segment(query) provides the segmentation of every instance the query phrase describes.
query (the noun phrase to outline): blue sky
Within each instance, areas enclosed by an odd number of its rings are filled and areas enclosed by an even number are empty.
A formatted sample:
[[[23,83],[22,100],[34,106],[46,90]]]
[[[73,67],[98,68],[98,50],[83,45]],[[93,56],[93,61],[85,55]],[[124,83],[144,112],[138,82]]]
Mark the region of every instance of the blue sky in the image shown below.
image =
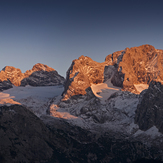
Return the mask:
[[[31,69],[34,64],[38,63],[42,63],[54,68],[63,76],[65,76],[67,70],[71,64],[72,60],[76,59],[82,55],[90,57],[94,60],[99,62],[103,62],[106,56],[116,51],[125,49],[127,47],[139,46],[143,44],[150,44],[159,49],[163,49],[163,0],[19,0],[0,0],[0,69],[7,65],[19,68],[24,72],[29,69]]]

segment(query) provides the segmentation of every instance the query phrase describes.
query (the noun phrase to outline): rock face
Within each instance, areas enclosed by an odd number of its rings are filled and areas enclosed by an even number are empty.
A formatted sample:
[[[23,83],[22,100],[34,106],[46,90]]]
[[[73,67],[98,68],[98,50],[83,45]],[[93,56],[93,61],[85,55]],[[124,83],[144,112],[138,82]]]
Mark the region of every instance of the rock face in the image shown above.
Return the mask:
[[[90,87],[89,89],[86,89],[87,93],[86,95],[78,97],[73,96],[69,102],[61,101],[58,105],[58,109],[57,111],[55,107],[51,107],[49,111],[52,116],[56,116],[57,113],[59,116],[59,108],[62,108],[62,111],[70,113],[70,114],[82,119],[89,125],[91,123],[99,124],[101,125],[101,131],[103,127],[102,126],[104,124],[109,123],[109,126],[114,126],[113,130],[120,130],[126,132],[128,131],[126,130],[131,130],[131,124],[134,123],[134,118],[133,120],[135,110],[136,110],[138,102],[138,95],[133,94],[129,92],[127,92],[119,91],[111,95],[111,96],[105,103],[101,103],[101,100],[94,95]]]
[[[6,90],[12,88],[12,83],[8,80],[3,80],[5,81],[0,81],[0,91]]]
[[[49,67],[46,65],[38,63],[39,64],[34,65],[32,69],[33,70],[28,70],[24,73],[21,72],[21,70],[10,66],[6,66],[0,73],[0,78],[1,84],[0,82],[1,88],[1,90],[7,89],[12,87],[12,84],[16,86],[23,86],[27,85],[36,86],[47,86],[63,84],[65,80],[64,78],[57,73],[57,71],[50,67]]]
[[[153,126],[156,126],[162,134],[163,132],[163,99],[163,85],[159,82],[152,81],[150,84],[149,88],[143,92],[142,93],[140,100],[140,102],[138,105],[136,112],[135,119],[135,123],[137,123],[138,124],[140,129],[143,130],[147,130]]]
[[[106,57],[106,61],[113,63],[111,64],[117,67],[117,71],[114,76],[113,75],[112,82],[113,84],[119,86],[120,84],[116,82],[118,81],[122,81],[123,83],[123,90],[132,91],[130,92],[135,92],[134,85],[135,84],[149,84],[152,80],[161,81],[163,80],[163,66],[162,68],[163,60],[163,50],[158,50],[153,47],[154,46],[148,45],[142,45],[142,46],[130,48],[127,48],[123,51],[118,52],[113,54]]]
[[[43,71],[41,70],[49,72],[52,71],[56,71],[54,69],[46,65],[39,63],[38,63],[34,65],[32,69],[32,72],[39,71]],[[26,71],[26,74],[30,74],[28,72],[30,71]]]
[[[103,82],[104,78],[103,74],[105,65],[108,65],[104,62],[105,63],[99,63],[92,60],[91,58],[82,56],[78,59],[74,60],[71,65],[67,72],[67,74],[65,84],[65,89],[63,93],[63,100],[66,100],[75,95],[85,95],[86,93],[85,89],[87,89],[91,84],[92,83],[96,84],[101,83]]]
[[[31,74],[31,75],[26,78],[25,78],[21,81],[21,85],[20,86],[30,85],[33,86],[53,86],[57,85],[64,84],[65,79],[56,72],[58,71],[46,71],[42,70],[40,71],[36,71]]]
[[[0,79],[3,83],[3,81],[7,81],[9,80],[13,85],[18,86],[20,85],[22,78],[23,80],[24,75],[21,71],[21,70],[11,66],[7,66],[3,68],[1,72],[0,70]]]
[[[66,100],[75,95],[82,95],[86,94],[85,88],[86,90],[91,84],[95,84],[102,83],[110,79],[113,85],[120,87],[125,91],[129,91],[135,93],[139,93],[139,92],[134,85],[139,84],[147,84],[149,85],[152,80],[163,82],[163,50],[156,50],[153,46],[149,45],[143,45],[138,47],[126,48],[125,50],[119,51],[109,55],[105,58],[105,62],[101,63],[95,62],[91,58],[82,56],[77,59],[73,61],[70,67],[67,72],[66,80],[65,85],[65,89],[63,93],[63,100]]]

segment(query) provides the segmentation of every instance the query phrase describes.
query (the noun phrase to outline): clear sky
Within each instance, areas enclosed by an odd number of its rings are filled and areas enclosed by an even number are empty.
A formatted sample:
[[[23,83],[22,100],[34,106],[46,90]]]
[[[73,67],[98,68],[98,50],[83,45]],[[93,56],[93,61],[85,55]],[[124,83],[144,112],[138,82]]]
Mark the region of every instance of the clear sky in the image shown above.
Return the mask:
[[[103,62],[106,56],[116,51],[125,49],[127,47],[139,46],[143,44],[150,44],[159,49],[163,49],[163,0],[18,0],[0,0],[0,69],[7,65],[19,68],[24,72],[29,69],[31,69],[34,64],[39,63],[47,64],[49,66],[57,70],[62,76],[66,76],[66,72],[71,64],[72,60],[76,59],[82,55],[90,57],[94,60],[99,62]]]

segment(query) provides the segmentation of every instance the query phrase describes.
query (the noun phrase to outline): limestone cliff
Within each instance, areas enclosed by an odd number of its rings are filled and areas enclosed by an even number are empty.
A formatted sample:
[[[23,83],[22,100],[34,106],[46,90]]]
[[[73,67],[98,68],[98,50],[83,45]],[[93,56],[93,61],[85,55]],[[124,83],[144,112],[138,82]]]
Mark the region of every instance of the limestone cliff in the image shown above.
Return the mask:
[[[123,55],[122,60],[119,64],[118,67],[118,74],[124,74],[123,83],[123,89],[133,91],[131,90],[134,86],[134,84],[151,84],[149,83],[153,80],[162,81],[163,79],[163,66],[162,68],[163,60],[163,50],[158,50],[153,47],[154,46],[148,45],[142,45],[142,46],[130,48],[131,49],[127,48],[126,49]]]
[[[110,79],[113,85],[121,87],[125,91],[129,91],[135,93],[140,93],[134,85],[140,84],[144,84],[149,85],[152,80],[163,82],[163,50],[159,50],[150,45],[143,45],[138,47],[127,48],[123,50],[115,52],[109,55],[105,58],[105,62],[101,63],[95,62],[91,58],[82,56],[77,59],[73,61],[70,67],[67,72],[67,75],[65,85],[65,89],[63,93],[63,101],[66,100],[75,95],[85,95],[86,93],[85,89],[87,89],[91,84],[95,84],[102,83]]]
[[[13,85],[18,86],[21,84],[21,80],[24,78],[24,74],[22,73],[20,69],[10,66],[5,66],[7,67],[4,67],[0,73],[0,79],[1,81],[5,81],[9,80]]]
[[[63,93],[63,100],[66,100],[75,95],[85,95],[86,93],[85,89],[87,89],[92,83],[95,84],[102,83],[104,80],[104,76],[103,74],[105,65],[107,65],[105,62],[101,63],[94,61],[91,58],[82,56],[77,59],[73,60],[73,61],[69,69],[68,68],[65,84],[65,89]]]

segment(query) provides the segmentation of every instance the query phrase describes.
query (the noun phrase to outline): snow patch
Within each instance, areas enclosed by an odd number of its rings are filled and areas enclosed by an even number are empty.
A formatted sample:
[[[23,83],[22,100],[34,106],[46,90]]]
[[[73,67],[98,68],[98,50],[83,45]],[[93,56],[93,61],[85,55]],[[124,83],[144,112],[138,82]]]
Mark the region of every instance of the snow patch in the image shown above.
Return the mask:
[[[101,101],[102,103],[106,103],[105,102],[111,95],[120,90],[120,88],[118,87],[113,86],[113,85],[110,80],[110,79],[108,80],[104,83],[96,84],[92,84],[91,87],[92,91],[96,97],[98,97]]]
[[[163,135],[159,132],[157,127],[155,126],[154,126],[149,129],[145,131],[143,131],[139,129],[134,135],[135,137],[139,135],[144,134],[152,137],[153,138],[158,137],[156,136],[160,136]]]
[[[134,84],[134,86],[139,93],[141,93],[143,90],[148,89],[149,85],[147,84]]]
[[[8,105],[9,106],[13,104],[21,104],[18,102],[13,100],[12,98],[15,98],[15,96],[11,96],[10,94],[6,93],[0,92],[0,105]]]
[[[63,91],[63,86],[53,86],[35,87],[30,86],[22,87],[18,87],[14,86],[13,88],[6,90],[0,93],[0,104],[4,105],[8,104],[21,104],[25,106],[32,111],[38,116],[41,116],[42,114],[46,114],[47,108],[48,110],[49,100],[50,100],[56,96],[60,95]]]

